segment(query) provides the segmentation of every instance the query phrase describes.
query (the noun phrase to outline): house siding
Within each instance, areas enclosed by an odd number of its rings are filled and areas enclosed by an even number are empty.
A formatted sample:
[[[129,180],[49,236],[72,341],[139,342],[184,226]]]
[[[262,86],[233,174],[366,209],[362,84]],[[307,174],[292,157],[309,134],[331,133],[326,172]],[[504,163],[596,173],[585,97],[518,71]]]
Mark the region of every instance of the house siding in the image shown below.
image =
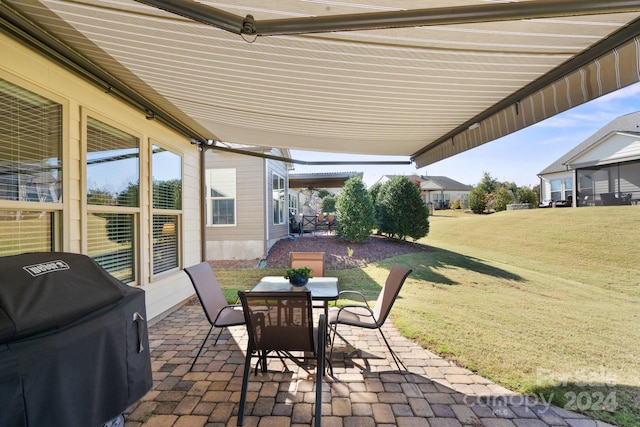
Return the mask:
[[[265,256],[268,251],[276,242],[289,234],[288,209],[288,173],[287,166],[284,162],[271,160],[267,162],[267,181],[268,192],[266,197],[268,197],[268,211],[266,216],[266,220],[268,225],[268,232],[266,240]],[[284,224],[274,224],[273,215],[273,199],[272,195],[273,187],[273,173],[276,173],[285,179]],[[273,154],[277,156],[282,156],[282,152],[278,149],[274,149]]]
[[[573,177],[573,171],[568,171],[566,172],[556,173],[552,174],[548,174],[541,178],[541,199],[540,197],[541,202],[545,202],[551,200],[551,181],[557,179],[565,180],[564,179]]]
[[[260,259],[264,257],[265,221],[264,207],[265,203],[265,186],[264,182],[265,168],[265,160],[260,158],[230,153],[208,151],[205,158],[206,169],[227,168],[234,168],[236,172],[236,224],[229,226],[208,226],[205,231],[207,252],[207,259],[215,260]]]
[[[95,114],[124,130],[134,129],[140,140],[140,179],[141,205],[138,212],[139,218],[136,251],[137,264],[136,285],[146,291],[147,317],[151,319],[159,315],[192,295],[194,290],[186,274],[180,269],[168,272],[158,277],[151,277],[152,256],[151,252],[150,161],[150,144],[157,143],[181,156],[183,173],[182,250],[179,262],[181,267],[200,262],[200,253],[199,164],[199,154],[186,137],[178,134],[156,121],[148,120],[142,112],[134,109],[103,90],[92,85],[13,39],[0,33],[0,78],[39,94],[61,104],[63,108],[62,125],[63,200],[62,204],[60,250],[68,252],[86,253],[87,221],[85,198],[85,179],[83,127],[87,113]],[[7,203],[0,202],[0,208],[7,208]]]
[[[584,165],[603,165],[623,161],[634,160],[640,158],[640,139],[638,136],[625,134],[615,134],[610,137],[581,156],[577,157],[571,164],[573,168],[578,168]]]
[[[288,199],[285,192],[284,224],[274,224],[273,217],[272,180],[274,172],[282,177],[287,188],[288,168],[285,162],[238,154],[209,150],[205,156],[205,169],[232,168],[236,170],[236,224],[227,226],[207,226],[205,231],[207,252],[207,260],[259,260],[266,257],[268,251],[275,242],[288,235]],[[269,154],[283,157],[283,152],[278,149],[272,149]]]

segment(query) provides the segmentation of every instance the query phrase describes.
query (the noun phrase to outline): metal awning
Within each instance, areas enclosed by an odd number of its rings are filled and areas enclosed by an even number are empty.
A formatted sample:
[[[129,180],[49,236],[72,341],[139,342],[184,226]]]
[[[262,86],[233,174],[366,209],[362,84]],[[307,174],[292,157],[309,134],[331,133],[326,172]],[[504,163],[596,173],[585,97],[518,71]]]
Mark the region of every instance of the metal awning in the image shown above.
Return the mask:
[[[161,120],[199,141],[209,140],[292,149],[411,157],[420,168],[518,130],[597,97],[640,80],[640,1],[572,0],[537,0],[505,2],[501,0],[442,0],[434,1],[406,0],[392,3],[370,0],[339,2],[326,0],[266,1],[237,0],[192,2],[185,0],[90,0],[62,1],[6,0],[0,4],[1,30],[27,41],[112,93],[133,103],[150,118]]]

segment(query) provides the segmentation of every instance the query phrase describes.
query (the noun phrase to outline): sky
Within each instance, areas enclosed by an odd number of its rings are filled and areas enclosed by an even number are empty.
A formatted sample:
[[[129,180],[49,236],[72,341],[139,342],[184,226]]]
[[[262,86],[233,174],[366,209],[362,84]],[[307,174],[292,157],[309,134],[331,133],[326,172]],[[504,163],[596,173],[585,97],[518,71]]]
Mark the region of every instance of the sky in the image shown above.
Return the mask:
[[[312,166],[296,164],[293,173],[334,172],[363,172],[363,181],[369,187],[375,183],[384,175],[421,175],[444,176],[469,185],[476,185],[481,181],[484,172],[488,172],[491,176],[501,182],[513,182],[520,186],[533,186],[539,184],[538,173],[560,157],[614,119],[625,114],[640,111],[640,83],[636,83],[552,117],[514,133],[422,168],[416,169],[415,165],[342,165]],[[292,158],[307,161],[336,161],[336,154],[295,150],[291,150]],[[339,161],[392,160],[409,160],[407,158],[339,154]]]

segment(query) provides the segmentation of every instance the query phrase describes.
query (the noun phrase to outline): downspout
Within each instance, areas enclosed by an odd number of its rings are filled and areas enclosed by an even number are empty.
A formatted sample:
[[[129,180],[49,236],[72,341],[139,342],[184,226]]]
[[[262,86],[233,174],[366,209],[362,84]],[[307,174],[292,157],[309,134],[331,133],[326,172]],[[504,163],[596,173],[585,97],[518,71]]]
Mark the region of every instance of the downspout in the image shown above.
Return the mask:
[[[577,184],[578,186],[577,173],[577,169],[572,172],[573,178],[572,201],[572,207],[577,207],[578,205],[578,201],[577,199],[578,195]]]
[[[263,161],[264,175],[265,179],[263,180],[264,184],[264,201],[263,205],[265,208],[265,220],[264,222],[265,226],[263,244],[263,251],[264,257],[266,260],[268,242],[270,237],[269,232],[270,227],[269,224],[269,194],[269,181],[268,159],[265,158]]]
[[[206,189],[205,182],[205,150],[199,147],[200,155],[200,195],[199,199],[200,207],[200,246],[201,256],[200,254],[201,261],[206,261],[207,256],[206,249],[206,231],[205,220],[206,208],[205,204],[206,202],[205,193]]]
[[[541,205],[540,204],[543,200],[543,189],[544,189],[543,185],[543,180],[542,176],[538,175],[540,180],[539,189],[539,195],[538,193],[539,199],[539,203],[537,204]]]
[[[618,200],[621,200],[622,195],[621,192],[620,181],[621,177],[620,170],[620,164],[618,161],[617,166],[617,194]]]

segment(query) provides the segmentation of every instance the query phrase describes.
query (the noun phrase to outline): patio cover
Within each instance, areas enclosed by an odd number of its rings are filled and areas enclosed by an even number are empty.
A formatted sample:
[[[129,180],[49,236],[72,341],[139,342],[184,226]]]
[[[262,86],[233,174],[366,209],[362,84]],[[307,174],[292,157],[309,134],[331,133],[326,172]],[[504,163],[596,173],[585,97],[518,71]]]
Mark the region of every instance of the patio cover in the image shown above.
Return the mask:
[[[580,104],[640,80],[640,1],[572,0],[532,0],[528,1],[474,0],[405,1],[357,0],[346,2],[323,0],[275,1],[229,0],[224,2],[176,0],[86,0],[66,1],[6,0],[0,3],[0,30],[20,38],[138,108],[149,118],[163,121],[201,144],[226,142],[304,150],[411,157],[418,168],[475,147],[535,123]]]
[[[330,172],[326,173],[289,173],[288,175],[290,188],[305,189],[335,188],[339,188],[343,187],[346,181],[354,177],[358,177],[362,178],[363,174],[362,172]]]

